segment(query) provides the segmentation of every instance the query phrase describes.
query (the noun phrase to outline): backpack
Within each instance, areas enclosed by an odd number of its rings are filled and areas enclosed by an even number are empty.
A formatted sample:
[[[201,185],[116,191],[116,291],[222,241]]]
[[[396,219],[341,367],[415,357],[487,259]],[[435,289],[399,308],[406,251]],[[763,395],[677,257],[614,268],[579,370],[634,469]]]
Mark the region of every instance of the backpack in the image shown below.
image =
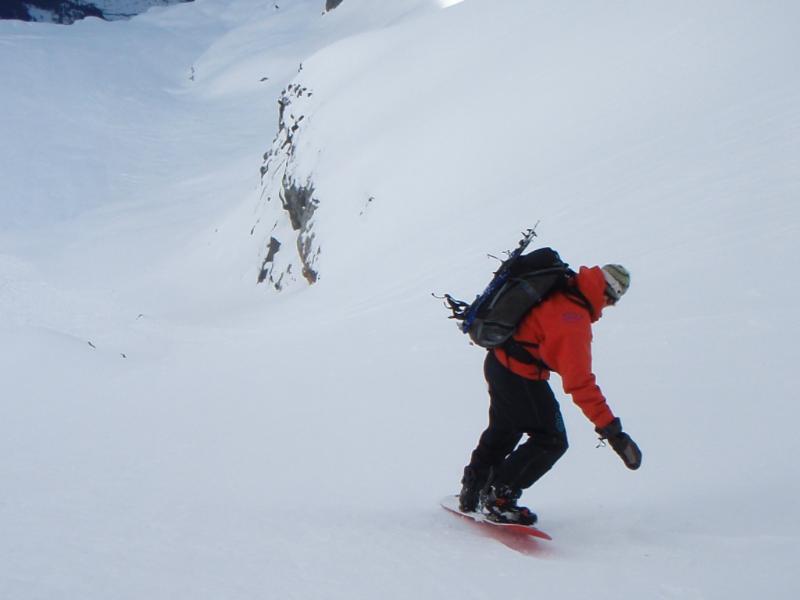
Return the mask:
[[[517,247],[501,265],[482,293],[471,303],[460,301],[446,293],[445,298],[452,313],[451,318],[461,321],[459,327],[463,333],[468,334],[473,343],[487,349],[503,347],[513,356],[524,362],[531,362],[532,356],[522,348],[509,346],[520,346],[512,337],[523,318],[531,309],[557,290],[567,290],[568,282],[576,274],[554,249],[547,247],[538,249],[524,255],[522,253],[535,235],[532,229],[527,231]],[[520,354],[520,349],[529,359]]]

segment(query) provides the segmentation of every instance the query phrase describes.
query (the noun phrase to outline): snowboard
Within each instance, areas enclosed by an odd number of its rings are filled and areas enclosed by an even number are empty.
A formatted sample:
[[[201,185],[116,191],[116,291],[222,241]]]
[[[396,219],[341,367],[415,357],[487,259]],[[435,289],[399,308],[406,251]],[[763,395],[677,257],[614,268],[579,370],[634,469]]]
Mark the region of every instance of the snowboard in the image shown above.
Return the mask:
[[[551,536],[543,531],[534,526],[530,526],[513,523],[498,523],[488,519],[486,515],[480,512],[462,512],[459,508],[459,501],[458,496],[447,496],[439,502],[445,510],[476,523],[508,532],[516,533],[534,537],[546,540],[552,540]]]

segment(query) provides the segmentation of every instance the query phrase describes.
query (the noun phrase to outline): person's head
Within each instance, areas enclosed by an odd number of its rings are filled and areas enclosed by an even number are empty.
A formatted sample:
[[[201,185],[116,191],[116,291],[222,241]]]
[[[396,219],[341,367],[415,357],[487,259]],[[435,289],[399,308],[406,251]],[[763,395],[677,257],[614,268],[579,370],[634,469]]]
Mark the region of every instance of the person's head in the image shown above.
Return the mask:
[[[607,304],[612,306],[616,304],[619,300],[627,291],[630,285],[630,272],[624,267],[617,264],[608,264],[602,267],[602,270],[606,283],[605,293]]]

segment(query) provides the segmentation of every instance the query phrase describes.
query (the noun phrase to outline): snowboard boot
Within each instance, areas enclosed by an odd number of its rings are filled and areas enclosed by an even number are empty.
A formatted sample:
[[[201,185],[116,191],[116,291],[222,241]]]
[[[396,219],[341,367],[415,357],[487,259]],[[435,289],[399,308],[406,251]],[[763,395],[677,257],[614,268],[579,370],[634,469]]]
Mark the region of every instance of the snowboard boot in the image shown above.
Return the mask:
[[[527,526],[535,524],[538,516],[526,507],[517,506],[517,501],[521,495],[521,491],[512,489],[507,486],[501,486],[497,488],[491,486],[483,503],[483,507],[488,519],[498,523],[513,523]]]
[[[476,469],[475,467],[469,466],[464,468],[464,473],[461,481],[462,487],[459,497],[459,507],[462,512],[473,512],[477,510],[481,498],[481,494],[486,486],[489,478],[489,472]]]

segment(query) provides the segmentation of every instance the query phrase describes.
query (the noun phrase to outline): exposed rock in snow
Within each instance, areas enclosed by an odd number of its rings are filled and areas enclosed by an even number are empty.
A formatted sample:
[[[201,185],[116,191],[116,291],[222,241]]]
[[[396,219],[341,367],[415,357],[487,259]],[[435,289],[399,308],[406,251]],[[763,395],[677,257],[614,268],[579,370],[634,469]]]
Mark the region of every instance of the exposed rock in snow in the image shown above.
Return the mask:
[[[262,182],[262,197],[266,197],[269,204],[277,195],[280,200],[284,216],[269,234],[269,239],[264,242],[264,253],[258,279],[259,283],[266,281],[279,290],[293,280],[294,265],[299,261],[300,272],[309,283],[316,283],[319,273],[316,264],[320,251],[313,229],[313,215],[320,202],[314,195],[315,188],[311,174],[300,174],[295,161],[296,139],[306,118],[300,110],[302,100],[310,97],[313,93],[306,87],[295,82],[285,89],[278,101],[279,114],[278,131],[271,148],[264,156],[264,162],[261,168]],[[298,256],[281,256],[281,263],[277,260],[282,244],[288,238],[294,238]],[[252,231],[259,227],[257,222]]]
[[[145,11],[154,6],[165,6],[185,2],[190,2],[194,0],[36,0],[5,0],[0,7],[0,19],[14,19],[26,21],[47,22],[66,24],[70,24],[87,17],[95,17],[107,20],[116,20],[132,17]]]
[[[78,0],[7,0],[0,9],[0,18],[7,19],[17,19],[27,21],[49,22],[69,24],[87,17],[94,17],[103,18],[103,12],[92,4]]]
[[[7,0],[0,4],[0,19],[12,19],[30,21],[31,17],[27,7],[21,0]]]

